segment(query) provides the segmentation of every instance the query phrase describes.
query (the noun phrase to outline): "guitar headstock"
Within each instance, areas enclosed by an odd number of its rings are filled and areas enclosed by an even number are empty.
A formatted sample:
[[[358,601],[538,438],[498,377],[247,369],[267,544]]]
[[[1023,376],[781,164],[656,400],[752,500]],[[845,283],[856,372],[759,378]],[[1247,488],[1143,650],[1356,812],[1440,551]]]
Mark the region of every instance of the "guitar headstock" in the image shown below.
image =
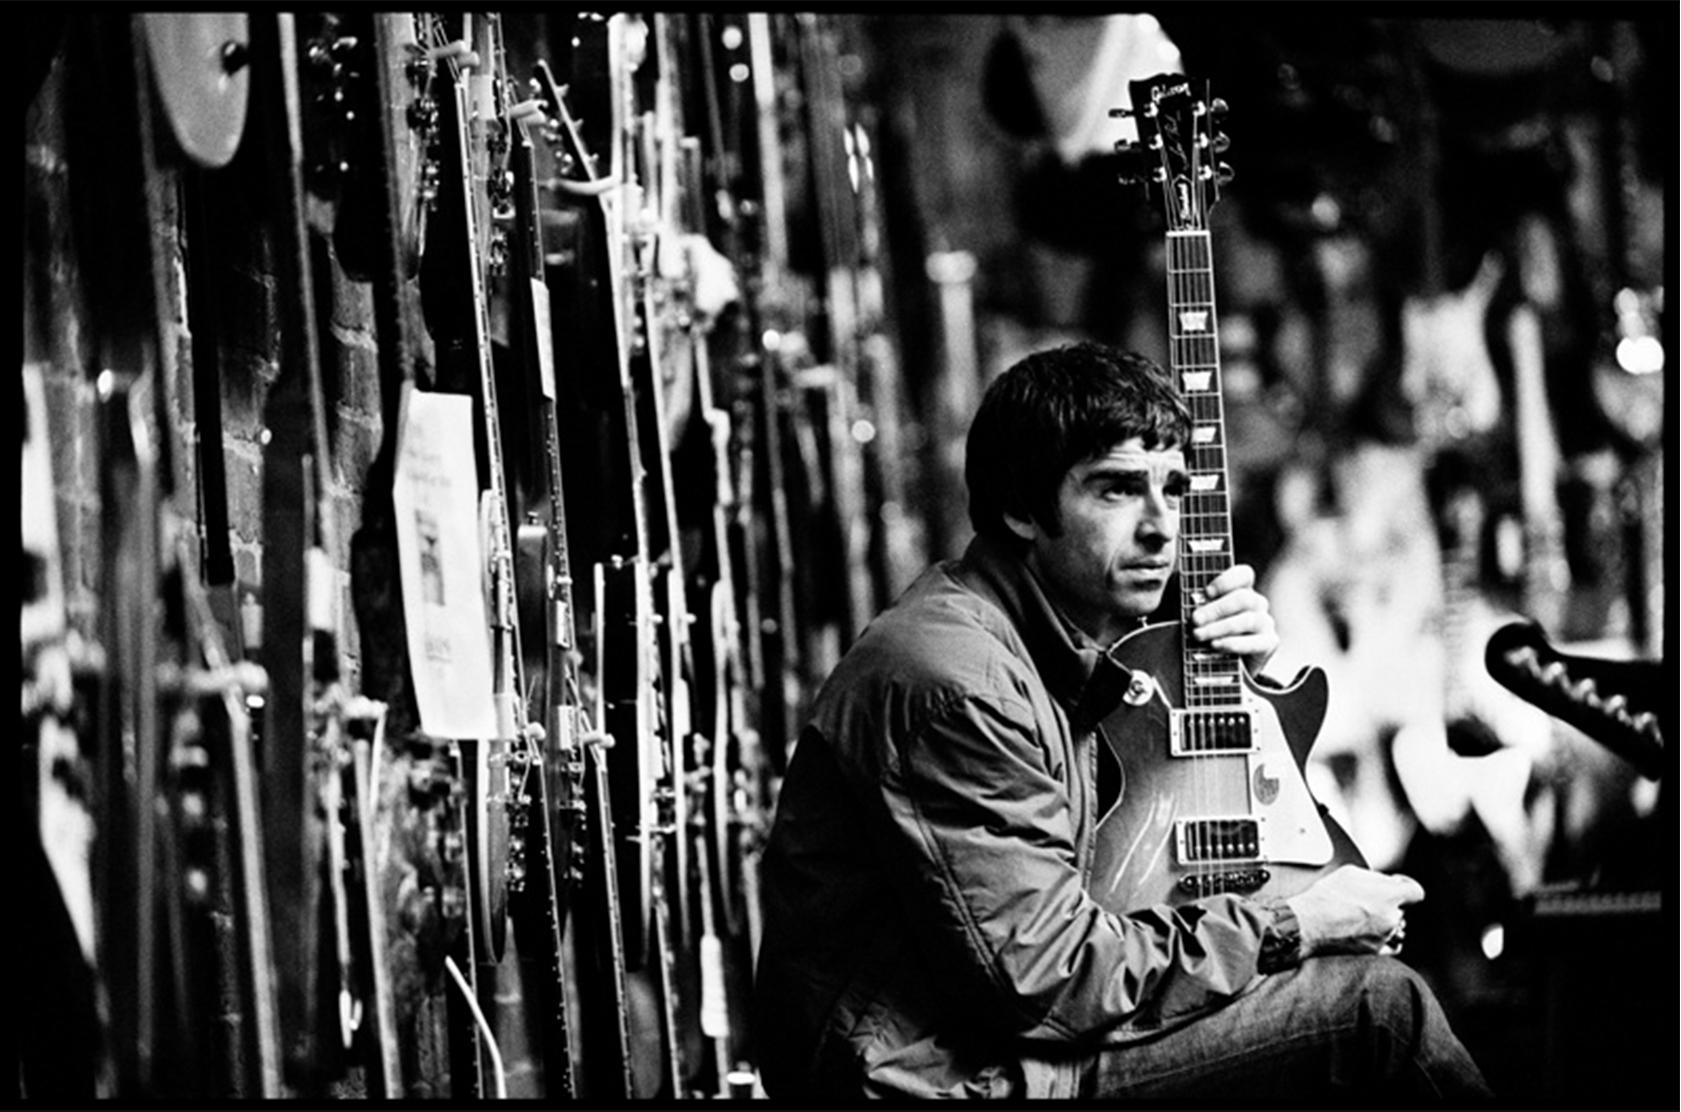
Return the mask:
[[[547,136],[556,147],[563,176],[579,183],[598,183],[604,178],[584,140],[579,122],[568,104],[566,89],[558,85],[546,60],[536,62],[536,86],[552,125],[547,131]]]
[[[1491,634],[1485,649],[1485,665],[1492,678],[1525,700],[1578,729],[1630,762],[1641,775],[1657,781],[1664,772],[1666,746],[1657,704],[1659,693],[1667,689],[1659,662],[1621,661],[1566,654],[1551,644],[1538,623],[1515,620]]]
[[[1122,180],[1142,184],[1147,194],[1154,194],[1170,231],[1206,231],[1209,213],[1218,199],[1220,187],[1232,180],[1231,168],[1216,157],[1229,146],[1229,139],[1217,127],[1227,108],[1224,100],[1209,97],[1209,83],[1175,74],[1162,74],[1128,83],[1133,107],[1112,110],[1110,115],[1134,119],[1140,135],[1138,143],[1122,140],[1115,148],[1128,164]]]

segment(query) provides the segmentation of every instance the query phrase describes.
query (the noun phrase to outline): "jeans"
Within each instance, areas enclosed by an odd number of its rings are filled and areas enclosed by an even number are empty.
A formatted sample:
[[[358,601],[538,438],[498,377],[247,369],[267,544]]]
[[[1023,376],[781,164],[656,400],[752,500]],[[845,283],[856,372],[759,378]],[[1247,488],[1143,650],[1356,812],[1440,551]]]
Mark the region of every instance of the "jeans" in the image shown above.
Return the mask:
[[[1421,978],[1403,963],[1387,957],[1317,956],[1290,970],[1262,977],[1235,1000],[1209,1015],[1149,1040],[1104,1048],[1087,1066],[1081,1093],[1088,1097],[1205,1102],[1238,1107],[1332,1103],[1342,1105],[1460,1106],[1491,1103],[1494,1098],[1475,1063],[1450,1029],[1438,1001]]]

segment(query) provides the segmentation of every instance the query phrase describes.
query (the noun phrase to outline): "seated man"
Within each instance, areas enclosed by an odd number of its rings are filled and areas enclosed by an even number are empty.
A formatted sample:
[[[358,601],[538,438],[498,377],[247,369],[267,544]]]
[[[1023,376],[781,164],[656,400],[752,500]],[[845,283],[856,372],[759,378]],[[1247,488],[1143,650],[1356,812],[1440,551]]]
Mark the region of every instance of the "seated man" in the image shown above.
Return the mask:
[[[976,537],[961,559],[936,564],[865,631],[828,679],[791,756],[761,872],[765,928],[756,972],[755,1033],[766,1091],[775,1099],[938,1096],[1139,1098],[1258,1104],[1330,1100],[1417,1104],[1487,1101],[1488,1089],[1424,982],[1392,956],[1406,905],[1424,895],[1414,880],[1344,864],[1287,899],[1254,900],[1229,893],[1114,913],[1092,898],[1093,832],[1101,810],[1094,722],[1108,711],[1083,705],[1101,655],[1159,606],[1176,551],[1191,417],[1160,369],[1141,357],[1083,343],[1026,357],[991,386],[968,434],[966,476]],[[1190,636],[1260,671],[1279,641],[1248,565],[1219,573],[1190,619]],[[1166,746],[1165,737],[1123,738],[1125,747]]]

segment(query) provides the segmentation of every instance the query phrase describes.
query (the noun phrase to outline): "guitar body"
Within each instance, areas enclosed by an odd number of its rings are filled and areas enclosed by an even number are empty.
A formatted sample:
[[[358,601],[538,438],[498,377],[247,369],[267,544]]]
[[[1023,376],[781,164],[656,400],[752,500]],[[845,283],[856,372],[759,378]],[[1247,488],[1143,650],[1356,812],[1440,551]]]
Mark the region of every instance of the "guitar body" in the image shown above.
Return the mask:
[[[1117,913],[1155,904],[1176,904],[1222,891],[1258,898],[1288,897],[1342,864],[1367,864],[1357,846],[1312,797],[1302,773],[1327,707],[1328,685],[1323,670],[1304,668],[1285,690],[1268,691],[1245,679],[1237,701],[1190,713],[1247,711],[1252,721],[1248,751],[1179,755],[1170,751],[1170,716],[1185,709],[1181,626],[1163,622],[1132,633],[1112,650],[1113,659],[1156,680],[1152,698],[1135,706],[1124,700],[1100,725],[1100,738],[1119,761],[1122,776],[1119,797],[1098,823],[1091,891],[1105,907]],[[1198,841],[1196,822],[1254,820],[1258,844],[1245,833],[1206,840],[1201,850],[1182,843]]]

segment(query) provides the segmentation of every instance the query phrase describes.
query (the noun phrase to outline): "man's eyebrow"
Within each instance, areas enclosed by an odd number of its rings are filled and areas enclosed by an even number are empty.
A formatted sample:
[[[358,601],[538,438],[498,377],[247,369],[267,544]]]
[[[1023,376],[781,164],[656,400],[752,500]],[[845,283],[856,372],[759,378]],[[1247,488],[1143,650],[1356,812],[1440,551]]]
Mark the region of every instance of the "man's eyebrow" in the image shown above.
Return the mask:
[[[1145,462],[1104,458],[1092,462],[1085,474],[1085,480],[1091,481],[1134,476],[1148,476],[1157,469],[1157,465]],[[1167,480],[1183,480],[1189,478],[1189,471],[1185,466],[1175,463],[1168,465],[1162,465]]]
[[[1108,478],[1132,475],[1147,475],[1151,469],[1148,465],[1141,463],[1115,460],[1106,458],[1091,462],[1085,473],[1086,479]]]

